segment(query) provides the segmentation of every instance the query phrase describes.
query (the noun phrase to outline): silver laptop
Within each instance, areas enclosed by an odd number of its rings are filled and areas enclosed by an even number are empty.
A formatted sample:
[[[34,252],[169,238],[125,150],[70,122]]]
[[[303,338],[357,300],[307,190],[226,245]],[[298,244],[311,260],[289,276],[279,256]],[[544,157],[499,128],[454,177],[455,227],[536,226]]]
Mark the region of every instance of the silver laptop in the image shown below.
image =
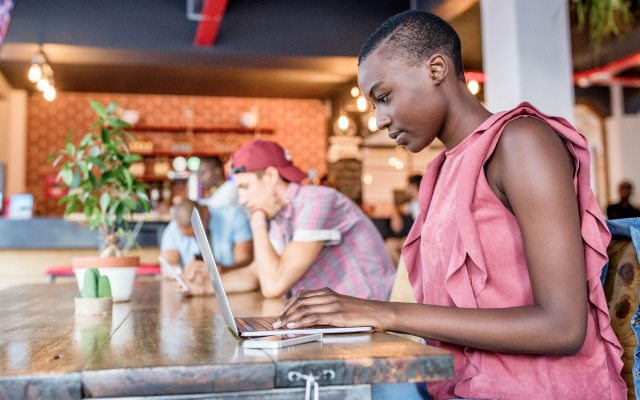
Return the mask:
[[[298,329],[274,329],[272,325],[279,317],[234,318],[225,292],[218,271],[198,210],[194,208],[191,219],[192,224],[198,244],[206,266],[221,311],[225,321],[230,328],[237,336],[244,337],[251,337],[294,334],[335,333],[346,333],[371,331],[373,327],[336,327],[328,325],[317,325],[306,328]]]

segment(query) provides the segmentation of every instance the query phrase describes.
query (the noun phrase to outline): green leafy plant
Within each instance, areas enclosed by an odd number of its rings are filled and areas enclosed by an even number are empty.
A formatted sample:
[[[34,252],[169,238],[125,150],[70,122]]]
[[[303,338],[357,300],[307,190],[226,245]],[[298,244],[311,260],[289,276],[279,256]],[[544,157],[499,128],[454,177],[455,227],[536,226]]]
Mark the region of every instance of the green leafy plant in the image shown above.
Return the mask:
[[[57,166],[62,162],[58,177],[62,180],[63,186],[69,188],[69,193],[60,200],[59,204],[66,203],[65,216],[77,210],[83,211],[92,230],[99,228],[102,234],[103,245],[100,251],[100,257],[118,256],[123,255],[118,247],[121,237],[133,242],[130,232],[123,229],[122,225],[127,223],[124,216],[129,215],[140,205],[145,212],[150,210],[149,200],[146,193],[147,185],[137,181],[129,169],[132,163],[141,159],[139,155],[130,154],[126,139],[135,140],[131,134],[125,129],[131,126],[115,116],[116,102],[112,102],[106,107],[94,100],[89,103],[99,118],[77,146],[71,141],[75,128],[70,131],[66,138],[65,147],[52,153],[47,160]]]
[[[99,272],[96,268],[92,268],[85,271],[83,287],[81,293],[81,298],[99,298],[112,297],[110,282],[107,276],[100,276]]]
[[[625,31],[630,29],[633,25],[633,17],[632,10],[638,6],[638,0],[571,0],[576,9],[578,20],[578,29],[582,31],[588,19],[590,39],[596,50],[599,51],[600,44],[604,38],[610,35],[620,36]]]

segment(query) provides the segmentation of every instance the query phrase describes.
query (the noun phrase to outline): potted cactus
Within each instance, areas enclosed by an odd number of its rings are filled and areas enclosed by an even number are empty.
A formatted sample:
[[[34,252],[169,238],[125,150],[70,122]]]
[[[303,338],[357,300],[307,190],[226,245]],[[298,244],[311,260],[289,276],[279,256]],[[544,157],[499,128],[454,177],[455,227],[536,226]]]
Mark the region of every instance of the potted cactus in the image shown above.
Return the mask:
[[[131,232],[123,228],[127,223],[125,217],[131,214],[139,205],[145,212],[150,210],[145,184],[137,181],[129,169],[132,163],[142,159],[139,155],[130,154],[127,144],[127,139],[134,141],[133,136],[125,129],[131,126],[115,116],[116,102],[111,103],[106,107],[93,99],[90,103],[98,118],[86,135],[76,144],[72,142],[73,128],[66,137],[65,147],[52,153],[47,162],[53,161],[54,166],[60,165],[60,171],[58,176],[69,190],[68,194],[60,200],[60,204],[66,203],[65,216],[77,210],[83,211],[92,230],[99,229],[103,243],[97,257],[72,258],[72,264],[81,290],[84,275],[89,268],[97,268],[102,275],[108,276],[112,286],[113,301],[129,301],[137,268],[139,264],[139,257],[125,257],[118,245],[125,239],[132,243]]]
[[[84,271],[81,288],[81,297],[75,297],[75,314],[80,316],[95,315],[100,315],[111,314],[112,306],[112,296],[109,278],[105,275],[101,276],[99,272],[95,267]]]

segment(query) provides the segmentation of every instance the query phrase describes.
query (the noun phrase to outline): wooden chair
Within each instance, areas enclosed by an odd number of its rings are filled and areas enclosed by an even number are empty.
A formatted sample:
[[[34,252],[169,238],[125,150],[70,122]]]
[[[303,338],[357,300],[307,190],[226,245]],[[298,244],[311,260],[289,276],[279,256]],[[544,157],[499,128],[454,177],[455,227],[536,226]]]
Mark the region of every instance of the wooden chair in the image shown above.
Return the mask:
[[[609,258],[609,266],[604,283],[604,289],[610,315],[611,325],[621,344],[624,352],[622,358],[624,365],[621,375],[627,385],[628,395],[629,400],[636,400],[636,395],[633,372],[634,360],[634,350],[638,344],[637,339],[631,325],[631,320],[636,312],[639,304],[640,276],[640,265],[636,251],[631,238],[622,236],[613,236],[607,250]]]

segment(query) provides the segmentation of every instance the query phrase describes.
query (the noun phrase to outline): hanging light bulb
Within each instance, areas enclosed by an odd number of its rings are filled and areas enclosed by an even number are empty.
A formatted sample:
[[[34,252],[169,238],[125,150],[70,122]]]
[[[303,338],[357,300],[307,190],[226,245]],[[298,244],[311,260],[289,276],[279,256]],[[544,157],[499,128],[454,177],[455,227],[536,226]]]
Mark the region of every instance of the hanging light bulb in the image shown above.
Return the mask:
[[[371,132],[373,132],[377,130],[377,126],[376,119],[373,115],[368,121],[368,127]]]
[[[31,82],[37,82],[41,79],[42,75],[42,69],[38,63],[33,63],[35,64],[32,64],[29,70],[28,77]]]
[[[367,102],[364,96],[360,96],[357,100],[357,106],[358,110],[362,112],[366,110],[367,106]]]
[[[48,101],[52,101],[54,100],[56,96],[56,92],[54,87],[50,85],[44,91],[44,98]]]
[[[358,87],[353,87],[351,90],[351,94],[353,98],[358,97],[358,96],[360,93],[360,91]]]
[[[338,127],[342,130],[346,130],[349,126],[349,122],[348,118],[344,115],[343,115],[339,117],[338,122]]]
[[[46,77],[42,77],[38,82],[37,85],[38,89],[42,91],[46,90],[49,86],[49,82],[47,78]]]
[[[475,95],[479,92],[479,83],[475,80],[470,80],[468,83],[468,87],[471,93]]]

